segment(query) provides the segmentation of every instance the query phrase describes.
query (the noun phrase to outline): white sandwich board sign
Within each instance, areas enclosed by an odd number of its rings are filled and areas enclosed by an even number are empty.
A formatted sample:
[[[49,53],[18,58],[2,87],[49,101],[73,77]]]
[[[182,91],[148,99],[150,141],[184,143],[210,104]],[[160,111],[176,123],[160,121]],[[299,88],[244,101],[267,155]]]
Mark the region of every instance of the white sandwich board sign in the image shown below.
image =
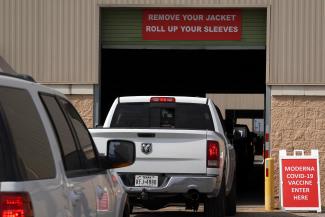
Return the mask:
[[[294,150],[293,155],[287,155],[286,150],[280,150],[279,156],[280,176],[281,208],[285,210],[300,211],[314,211],[321,212],[320,178],[319,167],[319,157],[318,150],[311,150],[311,155],[305,155],[304,150]]]

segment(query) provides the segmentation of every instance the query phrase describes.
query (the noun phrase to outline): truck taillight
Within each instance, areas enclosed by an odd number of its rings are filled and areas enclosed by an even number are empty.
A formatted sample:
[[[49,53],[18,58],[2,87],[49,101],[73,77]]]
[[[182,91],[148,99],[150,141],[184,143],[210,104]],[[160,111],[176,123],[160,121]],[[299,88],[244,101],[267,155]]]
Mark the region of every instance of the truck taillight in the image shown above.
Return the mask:
[[[29,194],[25,192],[0,192],[0,217],[34,217],[33,212],[32,205]]]
[[[219,143],[216,141],[207,141],[207,167],[214,168],[219,168],[220,160],[220,154]]]
[[[151,97],[150,102],[163,103],[175,103],[176,101],[177,100],[173,97]]]

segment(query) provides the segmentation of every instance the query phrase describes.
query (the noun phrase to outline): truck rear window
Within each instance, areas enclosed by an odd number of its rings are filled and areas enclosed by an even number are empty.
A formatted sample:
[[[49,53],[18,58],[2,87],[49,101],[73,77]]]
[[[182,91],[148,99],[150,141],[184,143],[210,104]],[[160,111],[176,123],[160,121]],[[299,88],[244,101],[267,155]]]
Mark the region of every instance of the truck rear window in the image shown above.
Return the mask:
[[[182,129],[205,130],[214,130],[213,123],[208,105],[202,104],[178,103],[122,103],[118,104],[112,119],[111,126],[113,128],[169,128]]]

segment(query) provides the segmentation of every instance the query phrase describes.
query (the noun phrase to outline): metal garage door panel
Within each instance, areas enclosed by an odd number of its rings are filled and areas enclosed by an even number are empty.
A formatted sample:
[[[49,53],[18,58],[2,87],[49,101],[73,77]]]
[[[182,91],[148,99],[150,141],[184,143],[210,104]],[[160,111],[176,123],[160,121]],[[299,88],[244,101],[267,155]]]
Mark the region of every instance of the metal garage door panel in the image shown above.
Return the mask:
[[[185,41],[147,40],[148,41],[142,39],[142,10],[134,8],[103,8],[101,11],[101,32],[102,48],[148,48],[156,49],[160,48],[171,49],[184,49],[188,48],[205,49],[226,49],[230,48],[237,49],[247,48],[258,49],[264,49],[266,45],[266,9],[242,9],[242,37],[240,41]]]

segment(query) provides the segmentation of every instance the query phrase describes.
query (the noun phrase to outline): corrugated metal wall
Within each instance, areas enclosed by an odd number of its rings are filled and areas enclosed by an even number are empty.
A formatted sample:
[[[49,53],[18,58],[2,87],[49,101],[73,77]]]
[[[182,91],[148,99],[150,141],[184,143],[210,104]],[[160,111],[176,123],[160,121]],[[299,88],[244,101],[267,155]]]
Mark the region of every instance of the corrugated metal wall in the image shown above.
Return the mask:
[[[157,6],[155,5],[172,6],[185,6],[183,5],[190,6],[200,6],[204,7],[209,6],[207,7],[218,5],[235,6],[239,5],[248,6],[246,5],[252,6],[256,6],[265,5],[269,4],[272,0],[158,0],[160,1],[154,0],[99,0],[97,1],[101,4],[120,5],[132,5],[130,4],[137,5],[142,5],[140,6],[146,5]]]
[[[269,83],[274,84],[325,84],[325,0],[272,0],[270,50],[270,74]]]
[[[99,42],[99,15],[98,4],[102,6],[123,6],[128,7],[132,6],[145,7],[160,6],[165,7],[169,6],[174,7],[178,6],[185,7],[229,7],[251,7],[271,5],[269,45],[270,59],[269,76],[266,81],[271,84],[325,84],[325,0],[159,0],[30,0],[0,0],[0,54],[18,71],[33,75],[38,81],[46,83],[96,83],[98,79],[99,52],[98,48]]]
[[[87,0],[0,0],[0,53],[13,67],[18,72],[31,74],[37,81],[45,83],[96,83],[98,75],[98,44],[99,37],[97,32],[98,16],[97,5],[95,1]]]
[[[162,48],[175,46],[177,48],[180,46],[186,46],[186,48],[206,48],[229,47],[241,47],[245,48],[253,46],[265,48],[266,44],[266,9],[245,9],[241,11],[242,19],[242,36],[241,40],[235,41],[226,40],[204,41],[200,41],[196,40],[192,41],[188,40],[142,40],[142,10],[133,8],[106,8],[101,11],[101,32],[102,46],[105,48],[132,48],[132,46],[148,48],[153,45],[158,46]]]

